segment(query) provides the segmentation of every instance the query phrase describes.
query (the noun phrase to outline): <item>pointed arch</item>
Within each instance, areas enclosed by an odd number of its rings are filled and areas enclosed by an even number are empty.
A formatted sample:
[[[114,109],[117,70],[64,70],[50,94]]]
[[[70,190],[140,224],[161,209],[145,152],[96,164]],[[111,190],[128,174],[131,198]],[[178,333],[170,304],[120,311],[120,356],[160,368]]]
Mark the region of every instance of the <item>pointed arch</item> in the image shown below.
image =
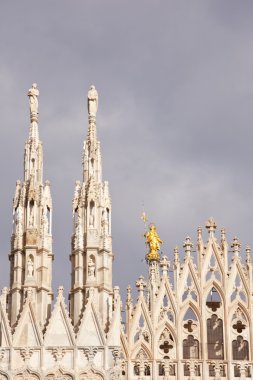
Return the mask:
[[[199,282],[196,274],[196,270],[192,261],[187,261],[184,265],[183,270],[183,274],[181,278],[182,284],[182,290],[180,293],[180,297],[183,297],[184,291],[184,287],[185,283],[188,281],[189,275],[191,278],[195,288],[195,292],[197,293],[197,301],[195,302],[199,303],[201,291]]]
[[[246,307],[239,301],[239,302],[235,300],[232,304],[230,308],[229,307],[228,317],[228,321],[230,321],[231,323],[233,315],[238,308],[240,308],[243,312],[245,316],[247,319],[248,324],[251,329],[251,320],[250,315]]]
[[[229,323],[232,327],[233,332],[231,336],[230,344],[231,344],[233,360],[249,360],[252,356],[252,341],[250,332],[251,330],[251,324],[252,326],[250,315],[246,307],[240,302],[234,302],[234,304],[229,311],[228,315],[228,319]],[[243,315],[237,315],[238,308]]]
[[[224,308],[225,302],[225,295],[223,290],[219,284],[216,281],[210,280],[206,287],[204,289],[203,296],[203,300],[206,300],[208,296],[212,289],[213,288],[215,288],[221,299],[223,304],[223,308]]]
[[[145,304],[143,299],[139,299],[139,300],[136,306],[135,313],[133,317],[133,320],[130,332],[130,337],[128,338],[132,341],[134,341],[134,336],[136,335],[138,328],[139,321],[142,315],[143,317],[143,318],[146,323],[146,326],[148,329],[152,340],[153,330],[153,329],[148,310],[146,304]]]
[[[156,314],[158,319],[161,312],[161,309],[165,306],[164,303],[164,299],[166,296],[170,308],[174,318],[174,322],[172,323],[176,324],[177,322],[177,317],[175,299],[170,286],[168,278],[167,277],[164,279],[162,279],[161,285],[158,291],[158,296],[157,294],[155,309],[156,307]]]
[[[152,355],[151,351],[146,344],[142,341],[138,341],[133,348],[131,355],[131,359],[135,360],[140,351],[143,350],[144,352],[147,356],[147,360],[152,360]]]
[[[161,335],[163,331],[167,328],[171,334],[175,343],[176,347],[177,346],[178,340],[176,332],[171,324],[167,321],[164,324],[164,322],[159,325],[156,332],[156,339],[154,343],[157,346],[158,343]]]
[[[187,302],[186,302],[181,309],[179,313],[179,315],[178,322],[180,326],[182,324],[184,319],[183,319],[185,315],[188,310],[188,309],[192,309],[192,310],[196,316],[198,320],[201,330],[202,328],[202,323],[203,323],[201,314],[199,309],[195,303],[191,300]]]

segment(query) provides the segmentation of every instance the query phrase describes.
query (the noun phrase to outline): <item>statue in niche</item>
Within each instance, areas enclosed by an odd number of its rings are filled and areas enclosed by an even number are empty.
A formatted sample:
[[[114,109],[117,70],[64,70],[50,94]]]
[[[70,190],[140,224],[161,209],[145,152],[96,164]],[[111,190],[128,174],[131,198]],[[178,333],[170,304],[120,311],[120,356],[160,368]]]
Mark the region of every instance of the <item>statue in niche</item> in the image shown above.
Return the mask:
[[[98,94],[96,90],[94,85],[93,84],[90,88],[90,89],[88,92],[88,114],[91,116],[96,116],[97,111],[98,107]]]
[[[29,89],[28,94],[29,99],[30,103],[30,114],[33,115],[37,116],[38,112],[38,101],[39,91],[36,83],[33,83],[31,88]]]
[[[34,267],[32,259],[31,260],[30,256],[27,262],[27,276],[29,277],[33,277]]]
[[[95,264],[92,258],[90,257],[88,261],[88,276],[91,277],[95,277]]]

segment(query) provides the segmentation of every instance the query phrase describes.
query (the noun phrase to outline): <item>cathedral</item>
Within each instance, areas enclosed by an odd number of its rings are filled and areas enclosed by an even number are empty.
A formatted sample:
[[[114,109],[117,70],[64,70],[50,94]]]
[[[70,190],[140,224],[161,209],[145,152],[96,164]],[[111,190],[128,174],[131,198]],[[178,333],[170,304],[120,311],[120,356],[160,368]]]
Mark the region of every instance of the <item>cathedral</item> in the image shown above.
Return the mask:
[[[197,230],[196,243],[186,236],[182,252],[176,247],[169,257],[160,255],[162,241],[154,224],[149,225],[145,234],[147,250],[143,254],[146,260],[148,276],[138,278],[135,284],[138,294],[136,302],[133,296],[135,290],[128,286],[125,306],[121,300],[119,288],[112,285],[112,267],[113,261],[111,229],[111,201],[108,183],[102,179],[102,164],[100,143],[97,138],[96,116],[98,108],[98,94],[94,86],[90,87],[87,98],[88,118],[88,129],[82,156],[82,180],[76,181],[72,203],[73,217],[73,230],[70,255],[71,283],[68,302],[64,299],[63,288],[59,287],[53,304],[52,277],[52,267],[54,258],[52,250],[52,201],[49,181],[43,181],[43,148],[39,137],[38,116],[39,89],[34,83],[28,92],[30,111],[30,129],[24,152],[24,181],[17,180],[13,201],[13,228],[9,255],[10,267],[10,287],[3,287],[0,299],[0,380],[199,380],[245,379],[253,377],[253,299],[251,249],[247,247],[245,252],[241,252],[239,239],[235,237],[229,245],[224,227],[218,233],[215,219],[209,218],[205,225],[206,233],[199,226]],[[125,310],[124,321],[121,315]]]

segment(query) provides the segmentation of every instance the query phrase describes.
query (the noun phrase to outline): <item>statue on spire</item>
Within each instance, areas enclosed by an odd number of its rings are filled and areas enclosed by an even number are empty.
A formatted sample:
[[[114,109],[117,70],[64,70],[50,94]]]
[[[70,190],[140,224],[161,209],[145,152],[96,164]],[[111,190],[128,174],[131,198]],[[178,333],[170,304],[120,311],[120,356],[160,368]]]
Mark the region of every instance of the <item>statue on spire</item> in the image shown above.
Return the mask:
[[[28,94],[29,99],[30,103],[30,113],[31,121],[37,121],[38,109],[38,101],[39,91],[36,83],[33,83],[31,88],[29,89]]]
[[[91,86],[88,92],[88,113],[91,117],[92,116],[96,117],[96,115],[98,107],[98,94],[96,89],[94,85],[91,85]]]
[[[149,248],[149,252],[146,256],[147,261],[158,260],[160,259],[160,256],[158,252],[160,249],[160,244],[163,244],[163,242],[158,235],[156,231],[156,228],[154,224],[151,224],[150,226],[150,230],[145,234],[146,240],[147,245],[148,243]]]

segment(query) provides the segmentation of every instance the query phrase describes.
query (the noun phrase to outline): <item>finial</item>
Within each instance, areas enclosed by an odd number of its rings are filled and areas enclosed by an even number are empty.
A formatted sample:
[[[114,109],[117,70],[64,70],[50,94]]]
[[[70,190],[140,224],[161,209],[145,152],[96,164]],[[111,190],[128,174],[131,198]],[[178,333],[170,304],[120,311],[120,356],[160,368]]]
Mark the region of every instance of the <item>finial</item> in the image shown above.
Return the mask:
[[[91,85],[89,90],[88,93],[88,111],[89,119],[96,118],[96,115],[98,107],[98,94],[96,89],[94,85]]]
[[[144,281],[144,277],[142,276],[140,276],[138,280],[136,282],[136,286],[140,295],[143,295],[144,288],[147,286],[146,282]]]
[[[202,228],[199,226],[197,230],[197,239],[198,241],[202,241]]]
[[[235,256],[239,256],[240,249],[241,245],[238,238],[236,237],[235,236],[231,245],[231,249],[232,248],[235,255]]]
[[[162,274],[165,278],[168,274],[168,270],[170,266],[170,263],[167,257],[168,256],[163,256],[160,261],[160,266],[162,270]]]
[[[158,235],[156,231],[156,227],[153,223],[152,225],[151,223],[149,231],[145,234],[146,240],[147,245],[148,243],[149,248],[149,252],[146,256],[146,260],[149,261],[154,261],[152,260],[159,261],[160,257],[159,253],[158,252],[160,249],[160,244],[163,244],[163,242]]]
[[[226,241],[226,231],[224,227],[221,229],[221,241],[224,242]]]
[[[31,123],[36,122],[38,122],[38,101],[39,91],[36,83],[33,83],[31,88],[28,91],[28,95],[30,103],[30,117]]]
[[[183,249],[184,247],[185,249],[186,256],[190,256],[191,254],[191,249],[193,246],[193,245],[189,236],[187,236],[183,245]]]
[[[246,248],[246,262],[247,264],[251,263],[251,247],[248,245]]]
[[[127,290],[127,297],[126,302],[128,306],[131,305],[132,301],[132,294],[131,292],[132,290],[130,285],[128,285]]]
[[[174,263],[176,266],[179,262],[179,250],[177,245],[174,249]]]
[[[217,226],[216,227],[216,223],[213,217],[210,217],[206,223],[206,227],[210,236],[213,236]]]

